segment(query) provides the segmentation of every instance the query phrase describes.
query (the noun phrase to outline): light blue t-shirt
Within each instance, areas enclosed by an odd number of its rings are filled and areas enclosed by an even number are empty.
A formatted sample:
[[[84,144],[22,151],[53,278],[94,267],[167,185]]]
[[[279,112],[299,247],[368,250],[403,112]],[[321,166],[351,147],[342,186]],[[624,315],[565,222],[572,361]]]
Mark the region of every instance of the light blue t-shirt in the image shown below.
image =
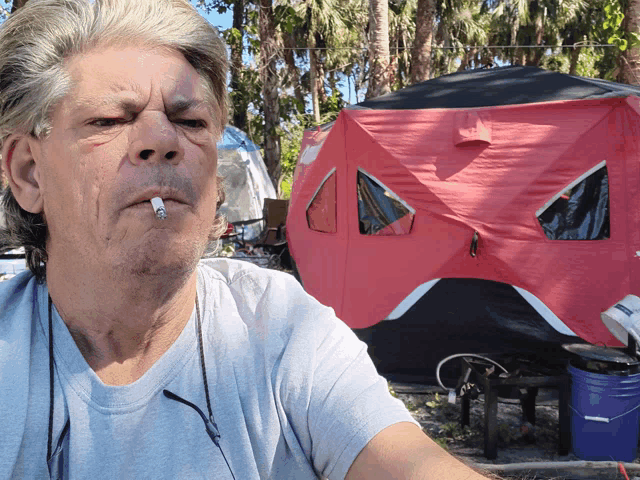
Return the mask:
[[[202,310],[204,354],[213,414],[219,428],[221,447],[237,480],[262,479],[308,479],[322,477],[342,480],[359,452],[381,430],[394,423],[413,420],[400,401],[390,396],[385,380],[377,374],[364,345],[332,311],[309,296],[292,276],[237,261],[219,259],[202,261],[198,268],[198,293]],[[191,408],[164,396],[162,390],[167,389],[198,406],[207,415],[207,408],[197,339],[195,310],[176,342],[138,381],[126,386],[106,386],[88,365],[54,307],[53,316],[55,379],[53,445],[57,441],[68,418],[71,426],[64,442],[65,479],[232,478],[223,458],[205,431],[203,419]],[[30,273],[24,273],[0,284],[0,478],[49,478],[46,461],[49,412],[48,297],[46,284],[38,284]]]

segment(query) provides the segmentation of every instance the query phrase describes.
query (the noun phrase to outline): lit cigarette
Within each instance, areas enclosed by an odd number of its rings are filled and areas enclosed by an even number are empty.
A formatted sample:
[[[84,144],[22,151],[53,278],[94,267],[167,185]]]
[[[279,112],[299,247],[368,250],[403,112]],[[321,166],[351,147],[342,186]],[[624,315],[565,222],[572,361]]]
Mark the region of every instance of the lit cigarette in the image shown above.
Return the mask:
[[[151,199],[151,203],[153,207],[155,214],[157,218],[162,220],[167,218],[167,213],[163,203],[162,199],[158,197],[155,197]]]

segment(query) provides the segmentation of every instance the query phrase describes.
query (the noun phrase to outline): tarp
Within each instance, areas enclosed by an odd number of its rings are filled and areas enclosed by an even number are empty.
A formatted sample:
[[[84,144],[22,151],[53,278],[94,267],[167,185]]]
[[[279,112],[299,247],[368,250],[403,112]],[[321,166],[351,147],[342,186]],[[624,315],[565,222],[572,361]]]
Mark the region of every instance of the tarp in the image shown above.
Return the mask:
[[[290,248],[305,288],[355,329],[377,329],[384,332],[405,331],[397,346],[406,352],[417,331],[422,330],[420,352],[442,349],[443,341],[454,354],[467,345],[479,351],[505,349],[512,342],[516,349],[532,339],[558,344],[579,337],[591,343],[618,344],[600,320],[600,313],[629,293],[640,294],[640,195],[639,147],[640,137],[640,88],[549,72],[534,67],[507,67],[498,69],[463,72],[431,80],[342,111],[334,124],[306,132],[294,178],[287,228]],[[465,285],[457,296],[445,295],[441,283],[437,298],[429,293],[442,278],[448,286]],[[487,299],[465,310],[465,295]],[[470,335],[469,342],[451,346],[462,335]],[[529,317],[508,321],[515,310]],[[479,279],[482,284],[460,279]],[[505,295],[504,286],[515,294]],[[514,310],[516,299],[523,303]]]
[[[262,210],[265,198],[277,198],[277,193],[269,176],[261,155],[259,146],[253,143],[245,133],[233,126],[227,126],[221,139],[217,146],[218,150],[218,174],[224,178],[226,199],[219,211],[225,215],[230,223],[240,223],[262,218],[263,214]],[[237,227],[239,232],[244,229],[244,240],[249,241],[256,240],[261,234],[264,228],[264,222],[257,222]]]

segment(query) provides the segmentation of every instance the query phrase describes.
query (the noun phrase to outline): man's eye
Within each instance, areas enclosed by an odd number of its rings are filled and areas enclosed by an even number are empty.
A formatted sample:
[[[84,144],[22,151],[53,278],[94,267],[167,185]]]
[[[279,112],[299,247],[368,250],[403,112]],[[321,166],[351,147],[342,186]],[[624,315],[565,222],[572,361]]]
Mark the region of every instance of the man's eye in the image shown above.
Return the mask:
[[[188,128],[195,129],[202,129],[207,127],[207,125],[205,121],[197,119],[179,119],[181,120],[177,120],[177,123]]]
[[[114,126],[123,122],[124,120],[120,118],[97,118],[88,123],[93,126],[100,127],[110,127]]]

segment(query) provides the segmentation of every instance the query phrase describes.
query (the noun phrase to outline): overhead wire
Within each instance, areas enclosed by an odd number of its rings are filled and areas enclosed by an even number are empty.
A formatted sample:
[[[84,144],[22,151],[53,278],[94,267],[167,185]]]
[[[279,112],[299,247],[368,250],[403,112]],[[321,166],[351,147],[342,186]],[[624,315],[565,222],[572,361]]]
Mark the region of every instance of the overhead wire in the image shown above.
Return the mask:
[[[466,49],[531,49],[542,48],[546,49],[565,48],[601,48],[616,47],[616,45],[610,44],[594,44],[590,43],[586,44],[579,43],[568,45],[473,45],[451,46],[432,46],[431,49],[443,50]],[[318,50],[322,51],[357,50],[366,51],[370,49],[366,47],[358,47],[355,46],[351,47],[279,47],[280,50],[290,50],[297,51]],[[394,47],[393,50],[411,50],[413,47]]]

